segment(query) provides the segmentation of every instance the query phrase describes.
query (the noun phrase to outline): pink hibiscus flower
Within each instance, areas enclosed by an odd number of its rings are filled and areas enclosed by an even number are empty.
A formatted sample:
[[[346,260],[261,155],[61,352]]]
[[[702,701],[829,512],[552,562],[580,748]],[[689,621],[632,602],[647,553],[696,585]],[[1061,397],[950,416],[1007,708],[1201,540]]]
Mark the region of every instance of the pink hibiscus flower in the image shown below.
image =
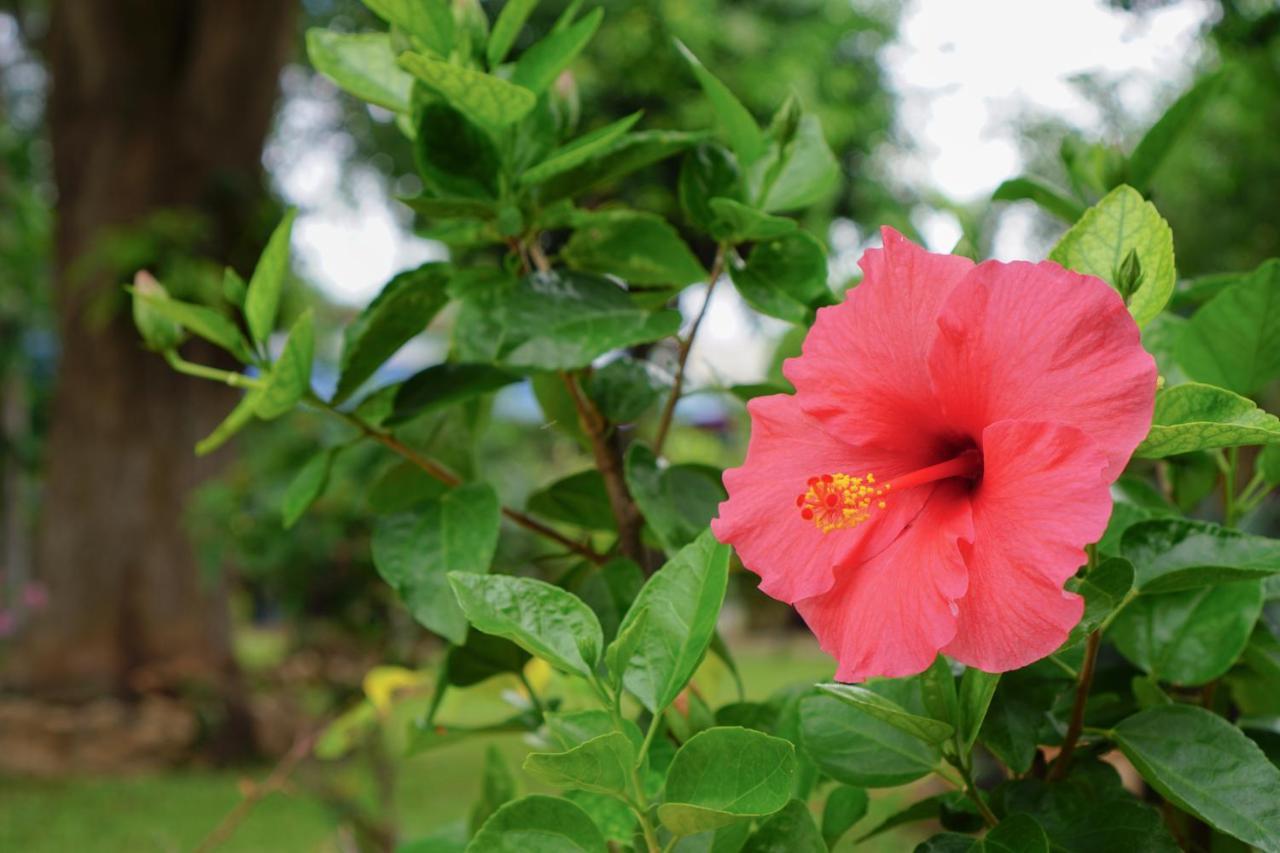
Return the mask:
[[[867,251],[860,263],[866,276],[841,304],[820,310],[799,357],[787,361],[783,371],[798,393],[751,400],[752,435],[745,463],[724,475],[728,495],[711,527],[719,540],[732,545],[768,595],[796,606],[827,652],[836,657],[840,681],[915,674],[928,667],[939,651],[975,668],[995,672],[1017,668],[1054,652],[1079,620],[1084,602],[1062,586],[1086,560],[1083,547],[1101,537],[1111,510],[1109,488],[1150,428],[1157,371],[1119,294],[1102,281],[1049,263],[983,263],[927,252],[886,227],[883,249]]]

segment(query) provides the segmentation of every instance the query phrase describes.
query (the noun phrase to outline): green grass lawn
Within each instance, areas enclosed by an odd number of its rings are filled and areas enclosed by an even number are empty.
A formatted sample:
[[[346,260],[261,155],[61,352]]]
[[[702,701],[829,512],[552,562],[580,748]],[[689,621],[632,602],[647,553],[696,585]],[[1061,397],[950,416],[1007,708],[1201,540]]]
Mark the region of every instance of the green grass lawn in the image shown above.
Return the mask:
[[[85,778],[57,781],[0,778],[0,850],[40,853],[192,850],[241,799],[241,786],[246,779],[262,779],[271,768],[263,767],[241,771],[193,770],[124,778]],[[395,762],[395,819],[404,838],[413,839],[466,817],[478,793],[486,746],[493,743],[503,752],[525,792],[542,789],[517,769],[530,748],[518,734],[458,743]],[[232,851],[321,851],[340,849],[337,834],[341,818],[313,792],[311,780],[318,779],[361,800],[372,801],[371,777],[358,759],[332,764],[311,763],[298,773],[296,783],[287,793],[275,793],[260,801],[221,850]],[[753,647],[740,653],[739,664],[751,698],[761,698],[783,685],[829,678],[833,667],[811,645]],[[454,693],[441,709],[440,720],[477,724],[499,718],[510,710],[502,700],[502,691],[516,685],[496,679],[480,687]],[[712,662],[698,679],[713,705],[735,698],[731,679]],[[927,832],[918,829],[910,835],[885,835],[856,848],[846,840],[842,850],[893,851],[908,849]],[[873,800],[871,814],[854,830],[854,836],[907,802],[901,790],[879,793]],[[566,702],[576,701],[570,690]]]

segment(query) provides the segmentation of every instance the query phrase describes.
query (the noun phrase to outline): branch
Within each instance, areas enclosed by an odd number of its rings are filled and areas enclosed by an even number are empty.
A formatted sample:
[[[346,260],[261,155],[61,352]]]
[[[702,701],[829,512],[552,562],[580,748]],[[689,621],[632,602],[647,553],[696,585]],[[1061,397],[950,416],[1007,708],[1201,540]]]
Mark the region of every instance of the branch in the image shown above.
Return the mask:
[[[1048,780],[1052,782],[1064,779],[1071,765],[1073,754],[1083,730],[1085,709],[1092,682],[1101,640],[1101,630],[1095,630],[1088,637],[1070,720],[1060,753],[1055,759],[1048,775]]]
[[[708,279],[708,286],[703,304],[686,337],[680,341],[674,382],[669,396],[662,412],[654,442],[654,454],[660,456],[672,423],[675,408],[682,394],[687,363],[696,334],[707,312],[716,284],[723,272],[727,249],[726,244],[720,243]]]

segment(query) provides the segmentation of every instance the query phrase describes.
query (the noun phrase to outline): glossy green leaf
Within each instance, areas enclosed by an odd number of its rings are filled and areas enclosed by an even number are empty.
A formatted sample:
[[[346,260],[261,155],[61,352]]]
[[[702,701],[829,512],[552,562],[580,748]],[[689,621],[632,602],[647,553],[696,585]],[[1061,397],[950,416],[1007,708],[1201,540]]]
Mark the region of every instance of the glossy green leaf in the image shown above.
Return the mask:
[[[291,529],[316,499],[320,497],[327,485],[333,460],[340,448],[329,448],[312,456],[293,478],[285,492],[282,509],[282,524],[285,529]]]
[[[910,713],[892,700],[860,685],[833,683],[817,684],[817,688],[870,716],[925,742],[941,745],[956,732],[950,723]]]
[[[767,212],[795,210],[809,206],[833,194],[840,187],[841,177],[839,165],[826,140],[820,121],[816,115],[806,114],[800,120],[795,138],[785,146],[774,141],[763,156],[750,167],[749,182],[757,208]]]
[[[838,782],[868,788],[891,787],[919,779],[931,772],[942,758],[937,748],[833,697],[823,695],[803,698],[799,705],[803,748],[822,771]],[[885,681],[872,683],[869,687],[900,704],[909,699],[908,710],[922,711],[918,683]]]
[[[538,0],[509,0],[502,8],[492,28],[486,47],[486,58],[490,68],[494,68],[503,62],[533,10],[537,6]]]
[[[577,788],[603,793],[628,795],[633,787],[632,777],[636,759],[636,747],[626,735],[615,730],[589,740],[567,751],[559,753],[531,753],[524,761],[523,770],[553,786]]]
[[[515,123],[528,114],[536,104],[536,95],[527,88],[479,71],[411,52],[401,54],[398,60],[400,66],[427,85],[470,120],[484,126],[499,128]]]
[[[802,800],[792,799],[782,809],[763,821],[742,847],[742,853],[827,853],[827,845],[806,804]]]
[[[698,145],[687,153],[682,162],[677,185],[677,195],[686,220],[695,227],[717,239],[725,239],[732,231],[710,205],[711,200],[719,197],[741,203],[745,201],[745,187],[741,170],[732,152],[721,144],[709,142]]]
[[[475,629],[509,639],[562,671],[592,677],[603,644],[601,627],[597,618],[587,605],[570,593],[539,580],[503,575],[482,575],[450,572],[449,581],[468,620]]]
[[[1137,568],[1136,583],[1142,592],[1151,593],[1187,590],[1228,581],[1260,579],[1280,572],[1280,541],[1225,528],[1209,522],[1189,519],[1165,518],[1138,522],[1127,529],[1122,539],[1122,553]]]
[[[1032,818],[1025,814],[1013,814],[1003,819],[981,839],[977,840],[970,848],[971,853],[1049,853],[1050,847],[1048,838],[1043,828]]]
[[[1140,458],[1158,458],[1200,450],[1247,445],[1280,444],[1280,419],[1258,408],[1253,401],[1225,389],[1197,383],[1187,383],[1163,389],[1157,394],[1151,432],[1133,454]]]
[[[638,211],[620,210],[594,214],[574,232],[561,254],[568,266],[582,271],[615,275],[633,284],[648,284],[681,286],[706,279],[706,271],[675,229],[660,216]]]
[[[306,32],[306,47],[308,56],[314,68],[347,92],[365,101],[401,113],[408,112],[413,78],[397,65],[395,52],[389,35],[385,33],[346,34],[313,27]]]
[[[636,421],[654,405],[667,389],[669,381],[658,375],[655,369],[649,362],[627,356],[616,359],[604,366],[593,371],[584,383],[584,390],[604,416],[612,423],[624,424]]]
[[[660,820],[674,835],[688,835],[724,826],[738,821],[767,816],[779,811],[788,803],[796,768],[795,749],[788,741],[751,730],[734,727],[716,727],[700,732],[685,743],[676,754],[668,770],[664,801],[657,810]]]
[[[222,446],[232,437],[252,421],[262,393],[261,389],[253,389],[244,395],[228,415],[207,437],[199,441],[195,447],[196,455],[203,456],[213,452]]]
[[[618,630],[618,637],[609,647],[607,661],[613,683],[623,685],[652,713],[660,713],[673,701],[693,675],[711,643],[727,585],[729,547],[718,543],[708,531],[680,551],[649,579],[636,598]]]
[[[426,48],[443,57],[449,55],[454,39],[454,18],[448,3],[426,0],[363,0],[364,4],[380,18],[389,24],[399,28],[410,35]]]
[[[571,524],[588,529],[603,530],[616,530],[616,521],[609,504],[607,492],[599,472],[593,468],[563,478],[532,494],[525,505],[529,511],[542,517]]]
[[[629,130],[641,118],[642,112],[636,112],[624,118],[585,134],[558,148],[537,164],[524,171],[519,178],[521,184],[526,185],[538,184],[581,165],[597,155],[607,150]]]
[[[726,498],[718,470],[697,466],[663,466],[647,445],[637,442],[628,449],[624,464],[624,475],[632,495],[666,552],[671,553],[691,542],[704,531],[716,512],[719,503]]]
[[[794,220],[764,213],[730,198],[711,198],[708,203],[717,219],[718,227],[723,238],[736,242],[752,242],[776,238],[787,234],[798,227]]]
[[[415,269],[401,273],[391,279],[377,296],[344,331],[344,343],[340,363],[340,378],[333,399],[335,405],[343,402],[374,374],[378,368],[408,341],[421,332],[448,300],[446,287],[452,268],[445,264],[429,263]]]
[[[741,163],[747,166],[764,153],[765,145],[764,135],[750,113],[734,95],[729,88],[711,73],[683,43],[676,39],[676,47],[687,61],[710,103],[724,138],[737,155]]]
[[[992,196],[992,201],[1016,201],[1027,200],[1033,202],[1042,209],[1072,225],[1083,216],[1085,209],[1080,203],[1063,192],[1033,177],[1020,177],[1004,181],[996,190]]]
[[[855,840],[856,845],[896,827],[925,820],[939,820],[946,814],[972,813],[976,817],[976,810],[963,794],[957,791],[950,791],[921,799],[887,817],[870,830]]]
[[[976,843],[970,836],[954,832],[943,832],[930,837],[914,848],[914,853],[968,853]]]
[[[643,168],[679,153],[705,138],[704,134],[676,131],[642,131],[622,136],[601,150],[596,151],[590,159],[547,180],[539,189],[544,201],[574,197],[601,184],[612,182]]]
[[[466,848],[467,853],[606,853],[606,841],[589,815],[580,807],[565,799],[542,795],[530,795],[505,804],[492,815]]]
[[[919,676],[923,705],[931,718],[945,722],[954,728],[959,723],[960,717],[959,705],[955,678],[950,663],[944,655],[938,654],[929,668]]]
[[[501,160],[498,149],[488,133],[461,111],[448,104],[434,102],[423,105],[415,114],[414,125],[416,130],[413,142],[414,162],[429,194],[439,199],[475,199],[483,206],[467,211],[457,209],[458,214],[486,219],[499,214],[493,199],[497,198]],[[418,210],[430,209],[431,203],[419,201],[414,206]],[[443,203],[436,201],[437,217]]]
[[[1121,266],[1130,251],[1135,252],[1141,267],[1142,280],[1128,300],[1129,310],[1140,327],[1160,313],[1172,294],[1176,278],[1172,237],[1169,227],[1156,208],[1131,187],[1122,185],[1114,189],[1088,211],[1062,238],[1048,257],[1074,271],[1096,276],[1115,286]]]
[[[966,754],[976,740],[1000,679],[1000,673],[988,673],[968,666],[961,676],[958,699],[959,715],[957,726],[958,740]]]
[[[442,196],[429,194],[419,196],[398,198],[400,201],[427,219],[439,219],[468,218],[484,220],[493,219],[497,214],[497,205],[495,201],[483,198],[472,198],[457,196]]]
[[[1114,729],[1114,741],[1146,781],[1167,799],[1221,831],[1271,853],[1280,850],[1280,771],[1240,730],[1213,713],[1194,706],[1175,704],[1151,708],[1123,721]]]
[[[547,90],[556,79],[591,40],[603,18],[603,9],[597,8],[576,22],[560,31],[552,33],[526,50],[518,59],[512,77],[512,82],[536,94],[540,94]]]
[[[1061,649],[1070,648],[1083,641],[1120,607],[1133,590],[1135,575],[1132,563],[1122,558],[1108,558],[1099,563],[1084,578],[1072,578],[1067,581],[1067,589],[1082,596],[1085,601],[1084,612],[1080,621],[1071,631]]]
[[[446,656],[443,679],[452,686],[465,687],[480,683],[494,676],[510,673],[520,674],[531,655],[508,640],[478,631],[468,631],[463,645],[451,645]]]
[[[827,261],[822,245],[808,233],[795,230],[756,245],[743,265],[730,265],[730,274],[736,288],[749,305],[762,313],[795,323],[806,323],[812,318],[814,309],[835,300],[827,282]]]
[[[254,341],[263,344],[275,328],[280,299],[289,265],[289,252],[292,227],[296,216],[296,209],[290,209],[273,232],[256,265],[246,291],[244,310],[247,325]]]
[[[822,836],[828,847],[834,848],[836,842],[867,814],[869,798],[865,789],[838,784],[828,793],[823,810],[821,828]]]
[[[560,584],[586,602],[600,621],[605,642],[612,643],[627,612],[645,582],[645,575],[640,566],[625,557],[617,557],[600,566],[583,563],[560,580]]]
[[[446,362],[423,369],[401,384],[395,396],[392,415],[384,422],[391,427],[409,421],[427,412],[497,390],[518,381],[521,377],[488,365]]]
[[[488,572],[496,548],[500,518],[498,498],[486,484],[470,484],[455,488],[415,511],[379,519],[372,536],[372,551],[375,567],[384,580],[396,590],[416,621],[455,644],[462,644],[466,638],[467,621],[447,582],[448,575],[472,577]]]
[[[587,742],[615,731],[613,719],[609,712],[596,708],[582,710],[554,712],[549,712],[546,716],[547,728],[553,739],[565,750],[570,750]]]
[[[315,346],[312,310],[308,310],[299,317],[291,329],[280,356],[273,364],[265,377],[265,384],[255,412],[261,419],[270,420],[290,412],[310,390],[311,373]]]
[[[1188,686],[1204,684],[1224,674],[1240,656],[1259,617],[1263,601],[1261,581],[1244,581],[1160,594],[1139,596],[1125,608],[1111,625],[1108,635],[1122,654],[1137,666],[1165,681]]]
[[[1175,344],[1177,361],[1189,377],[1248,396],[1253,395],[1280,375],[1280,258],[1265,262],[1250,274],[1225,289],[1194,313]]]
[[[181,330],[186,330],[222,348],[245,364],[253,359],[250,347],[240,331],[230,319],[209,307],[173,299],[162,291],[145,291],[136,286],[129,289],[133,298],[133,309],[135,321],[149,346],[157,350],[171,349],[181,342]]]

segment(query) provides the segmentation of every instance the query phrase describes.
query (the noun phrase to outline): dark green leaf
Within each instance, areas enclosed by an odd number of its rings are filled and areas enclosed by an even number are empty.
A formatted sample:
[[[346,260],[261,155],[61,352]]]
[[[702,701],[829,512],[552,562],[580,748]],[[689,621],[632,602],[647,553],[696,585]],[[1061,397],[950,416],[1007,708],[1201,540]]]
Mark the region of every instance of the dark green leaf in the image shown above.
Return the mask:
[[[1206,106],[1217,93],[1226,73],[1220,71],[1202,77],[1173,103],[1141,139],[1129,157],[1128,166],[1128,179],[1140,189],[1148,189],[1152,179],[1179,137],[1194,123]]]
[[[282,524],[286,530],[292,528],[315,500],[323,493],[328,481],[331,464],[340,448],[329,448],[312,456],[291,481],[285,493],[282,510]]]
[[[931,837],[914,848],[914,853],[969,853],[976,843],[970,836],[952,832],[942,832]]]
[[[710,202],[717,197],[741,203],[745,200],[745,189],[740,169],[733,153],[721,145],[708,142],[697,146],[686,155],[682,163],[678,181],[678,195],[681,207],[689,223],[719,240],[728,237],[732,232],[711,207]]]
[[[1067,580],[1067,589],[1085,598],[1085,608],[1081,620],[1072,630],[1062,648],[1069,648],[1081,642],[1118,609],[1133,590],[1134,572],[1132,563],[1122,558],[1107,558],[1097,565],[1083,578]]]
[[[340,364],[340,379],[332,401],[336,404],[343,402],[365,382],[377,369],[409,340],[421,332],[448,300],[445,288],[452,268],[445,264],[429,263],[393,277],[379,294],[344,331],[344,344]]]
[[[532,110],[537,100],[535,94],[525,87],[479,71],[439,60],[420,54],[410,52],[401,54],[398,60],[400,66],[423,82],[469,119],[480,125],[498,128],[517,122]]]
[[[485,220],[494,218],[497,214],[497,205],[494,201],[483,198],[473,198],[450,196],[423,195],[412,197],[403,197],[399,200],[426,218],[433,219],[467,218]]]
[[[827,853],[827,846],[806,804],[799,800],[793,799],[780,810],[762,822],[759,827],[750,837],[742,849],[742,853]]]
[[[930,773],[942,758],[935,747],[830,696],[810,696],[800,701],[802,739],[805,750],[823,772],[842,783],[868,788],[891,787],[913,781]],[[908,709],[922,710],[918,683],[882,681],[867,686],[901,704],[906,700]]]
[[[516,63],[512,78],[513,82],[536,94],[540,94],[546,90],[591,40],[603,17],[603,9],[597,8],[578,21],[558,32],[554,32],[532,46],[522,54]]]
[[[771,239],[782,236],[796,229],[797,225],[794,220],[761,212],[730,198],[711,198],[709,202],[709,207],[716,217],[722,238],[737,242],[751,242]]]
[[[1280,419],[1258,408],[1254,402],[1225,389],[1197,383],[1188,383],[1162,389],[1157,395],[1151,432],[1133,454],[1140,458],[1158,458],[1189,452],[1216,448],[1280,443]]]
[[[1169,800],[1219,830],[1271,853],[1280,850],[1280,770],[1270,763],[1259,748],[1226,720],[1202,708],[1178,704],[1153,707],[1123,721],[1113,732],[1116,743],[1149,784]]]
[[[491,816],[467,847],[468,853],[606,853],[606,842],[600,831],[587,813],[568,800],[542,795],[530,795],[506,804]]]
[[[595,152],[591,159],[548,180],[540,189],[544,201],[574,197],[600,184],[612,181],[681,152],[704,138],[703,134],[674,131],[643,131],[623,136],[602,150]]]
[[[384,423],[394,426],[411,420],[426,412],[502,388],[519,380],[518,376],[488,365],[447,362],[423,369],[401,384],[395,396],[393,412]]]
[[[246,291],[244,310],[245,318],[253,340],[258,343],[264,343],[274,329],[281,295],[289,265],[289,247],[292,228],[297,210],[290,209],[273,232],[256,265]]]
[[[593,157],[607,150],[629,130],[641,118],[642,112],[636,112],[624,118],[581,136],[554,151],[538,164],[527,169],[519,176],[520,183],[524,185],[538,184],[585,163]]]
[[[624,424],[636,421],[655,403],[669,384],[656,375],[648,361],[623,356],[592,372],[584,384],[584,390],[611,423]]]
[[[1025,814],[1015,814],[1005,818],[983,838],[973,843],[970,849],[971,853],[1049,853],[1049,840],[1043,828],[1032,818]]]
[[[538,714],[532,710],[527,710],[497,723],[479,726],[470,726],[436,723],[428,723],[425,718],[416,718],[410,722],[408,746],[405,754],[409,756],[438,749],[474,738],[507,733],[527,733],[536,731],[541,721]]]
[[[315,345],[312,310],[308,310],[300,316],[291,329],[280,356],[265,377],[265,385],[255,411],[261,419],[270,420],[290,412],[310,390],[311,372]]]
[[[1047,212],[1073,225],[1084,213],[1084,207],[1065,193],[1042,182],[1038,179],[1030,177],[1022,177],[1004,181],[996,190],[992,197],[992,201],[1013,201],[1030,200]]]
[[[927,712],[933,719],[943,721],[955,728],[960,722],[960,713],[955,679],[950,663],[944,655],[938,654],[932,665],[920,677],[922,699]]]
[[[827,284],[827,261],[822,245],[808,233],[796,230],[756,245],[744,265],[731,265],[730,273],[735,286],[746,301],[758,311],[794,323],[806,323],[811,319],[815,308],[833,301],[833,296]]]
[[[1250,396],[1280,376],[1280,258],[1265,262],[1241,281],[1226,288],[1193,314],[1175,345],[1176,358],[1189,377]]]
[[[918,801],[886,818],[867,833],[858,838],[855,843],[860,843],[895,827],[924,820],[937,820],[946,812],[957,813],[973,807],[964,795],[956,790],[934,795]]]
[[[493,26],[486,48],[486,58],[490,69],[498,66],[506,57],[529,16],[537,5],[538,0],[509,0],[502,8]]]
[[[498,150],[486,132],[471,121],[461,111],[443,103],[433,102],[424,105],[416,115],[414,147],[415,163],[425,185],[434,196],[448,198],[477,199],[483,204],[489,204],[497,194],[500,166]],[[459,211],[462,215],[475,216],[475,211],[463,213]],[[486,219],[490,211],[485,207]]]
[[[602,645],[602,633],[598,619],[586,604],[570,593],[539,580],[501,575],[485,575],[450,572],[449,581],[468,620],[477,630],[507,638],[561,670],[591,678],[599,658]]]
[[[389,468],[374,481],[367,494],[370,509],[378,515],[391,515],[412,509],[441,496],[448,489],[441,481],[425,473],[421,468],[409,461],[402,461]]]
[[[787,741],[747,729],[718,726],[701,732],[685,743],[677,753],[669,769],[665,789],[665,800],[658,810],[661,822],[676,835],[688,835],[717,828],[742,820],[767,816],[781,810],[788,802],[796,769],[795,749]]]
[[[957,726],[958,740],[966,754],[976,740],[999,682],[1000,675],[985,672],[968,666],[961,677],[958,700],[959,706],[959,716]]]
[[[864,789],[845,785],[835,785],[828,794],[823,811],[822,822],[822,836],[828,846],[833,848],[838,840],[866,815],[869,803],[868,795]]]
[[[819,689],[866,714],[925,742],[939,745],[951,738],[955,730],[949,723],[908,712],[894,701],[860,685],[833,683],[817,684]]]
[[[596,614],[600,621],[605,642],[612,642],[625,615],[645,581],[644,573],[637,564],[626,558],[618,557],[601,566],[581,564],[569,583],[561,582],[565,587],[580,597]]]
[[[443,677],[448,684],[459,687],[468,687],[500,674],[520,674],[531,655],[508,640],[477,631],[468,631],[464,645],[451,645],[446,658]]]
[[[447,574],[470,577],[488,572],[496,548],[500,518],[499,502],[492,489],[484,484],[470,484],[455,488],[416,511],[381,519],[373,531],[372,548],[374,564],[382,578],[395,589],[413,616],[419,623],[456,644],[464,643],[466,634],[466,620],[446,581]]]
[[[751,164],[764,152],[765,146],[764,136],[754,118],[724,83],[713,75],[681,41],[675,40],[676,47],[685,58],[711,104],[724,138],[737,155],[743,165]]]
[[[588,529],[603,530],[616,530],[616,521],[611,510],[603,480],[597,470],[593,468],[563,478],[531,495],[526,504],[528,510],[537,515]]]
[[[644,284],[681,286],[705,279],[706,273],[697,259],[673,227],[658,215],[628,210],[618,210],[592,214],[586,222],[575,231],[562,251],[565,261],[573,268],[589,272],[616,275],[633,284]]]
[[[313,27],[306,32],[307,55],[315,69],[346,91],[363,100],[403,114],[408,111],[413,78],[398,66],[389,35],[385,33],[346,34]]]
[[[703,532],[715,514],[718,504],[726,498],[718,470],[697,466],[679,466],[661,467],[649,446],[637,442],[629,448],[625,459],[624,474],[633,497],[666,551],[671,553],[692,541]]]
[[[1280,572],[1280,541],[1224,528],[1208,522],[1188,519],[1164,518],[1138,522],[1127,529],[1122,539],[1122,553],[1137,569],[1136,583],[1142,592],[1151,593],[1187,590],[1227,581],[1260,579]]]
[[[593,738],[562,753],[531,753],[524,761],[523,770],[553,786],[578,788],[601,793],[629,795],[633,787],[632,777],[636,759],[636,748],[629,737],[616,730]]]

